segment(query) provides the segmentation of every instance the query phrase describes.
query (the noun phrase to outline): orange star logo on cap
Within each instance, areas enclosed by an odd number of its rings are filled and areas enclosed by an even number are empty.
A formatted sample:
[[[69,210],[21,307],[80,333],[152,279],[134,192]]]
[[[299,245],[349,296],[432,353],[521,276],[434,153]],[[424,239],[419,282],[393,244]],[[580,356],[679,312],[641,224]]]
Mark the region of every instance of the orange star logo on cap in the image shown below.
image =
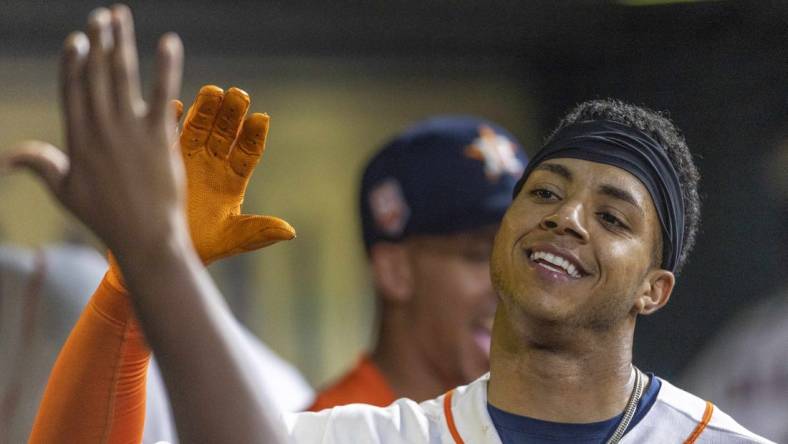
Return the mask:
[[[479,137],[472,142],[464,151],[465,156],[477,160],[484,162],[485,175],[490,182],[497,182],[501,175],[507,174],[517,177],[524,171],[524,167],[521,161],[516,155],[518,148],[511,140],[504,136],[495,132],[492,128],[486,125],[479,126]]]

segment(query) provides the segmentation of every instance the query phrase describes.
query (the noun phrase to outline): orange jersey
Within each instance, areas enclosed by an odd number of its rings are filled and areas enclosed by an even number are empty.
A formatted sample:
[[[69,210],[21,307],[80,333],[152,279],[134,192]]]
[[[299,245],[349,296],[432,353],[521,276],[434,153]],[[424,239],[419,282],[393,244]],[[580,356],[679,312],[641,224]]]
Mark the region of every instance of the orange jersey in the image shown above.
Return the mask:
[[[313,404],[308,410],[317,411],[337,406],[355,403],[369,404],[382,407],[387,406],[396,400],[396,396],[382,373],[368,355],[363,355],[355,368],[345,375],[339,381],[320,392]]]

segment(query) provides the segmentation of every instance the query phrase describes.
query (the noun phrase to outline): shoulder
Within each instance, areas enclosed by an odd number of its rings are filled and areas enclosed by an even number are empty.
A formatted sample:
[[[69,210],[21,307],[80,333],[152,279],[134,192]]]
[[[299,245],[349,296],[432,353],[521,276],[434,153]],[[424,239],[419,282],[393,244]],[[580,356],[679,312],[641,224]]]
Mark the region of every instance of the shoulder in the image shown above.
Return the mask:
[[[317,411],[327,408],[355,403],[369,404],[382,407],[391,404],[397,398],[384,376],[368,356],[362,356],[355,367],[330,386],[320,391],[314,403],[308,410]]]
[[[693,435],[697,436],[697,442],[767,443],[770,441],[751,432],[739,424],[727,414],[711,403],[673,385],[661,378],[662,385],[655,404],[644,420],[643,429],[658,428],[664,433],[675,433],[681,435],[681,439],[686,439]],[[671,427],[664,427],[669,423]]]
[[[284,421],[289,435],[294,443],[339,442],[377,442],[400,443],[430,443],[433,427],[429,418],[422,407],[414,401],[402,398],[386,407],[379,407],[366,404],[352,404],[340,406],[316,412],[285,414]]]
[[[420,403],[407,399],[400,399],[386,407],[357,404],[346,405],[320,411],[285,415],[286,430],[294,442],[374,442],[424,444],[452,442],[452,433],[459,434],[464,441],[482,444],[499,441],[486,410],[486,391],[488,376],[486,375],[466,386],[459,387],[434,399]],[[456,426],[453,433],[448,427],[447,413]]]

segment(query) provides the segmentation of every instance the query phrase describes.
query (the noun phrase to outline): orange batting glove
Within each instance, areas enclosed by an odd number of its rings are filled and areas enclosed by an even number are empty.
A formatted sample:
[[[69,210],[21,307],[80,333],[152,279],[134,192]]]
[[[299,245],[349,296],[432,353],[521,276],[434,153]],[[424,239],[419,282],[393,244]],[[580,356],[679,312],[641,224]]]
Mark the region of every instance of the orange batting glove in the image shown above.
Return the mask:
[[[250,99],[247,93],[235,87],[225,91],[215,85],[206,85],[201,88],[187,114],[180,137],[180,148],[187,177],[187,211],[192,240],[199,255],[206,265],[222,258],[262,248],[280,241],[295,238],[295,229],[285,221],[277,217],[241,214],[241,207],[249,180],[264,151],[269,124],[268,114],[254,113],[245,118],[250,105]],[[121,273],[111,253],[109,280],[122,288]],[[182,115],[183,105],[175,101],[176,115]]]

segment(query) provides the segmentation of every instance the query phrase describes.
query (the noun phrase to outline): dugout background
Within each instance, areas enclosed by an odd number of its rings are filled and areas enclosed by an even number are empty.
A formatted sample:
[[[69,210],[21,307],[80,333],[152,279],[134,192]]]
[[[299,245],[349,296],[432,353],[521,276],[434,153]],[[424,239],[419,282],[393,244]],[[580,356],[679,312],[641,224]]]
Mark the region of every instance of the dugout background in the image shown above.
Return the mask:
[[[657,109],[666,109],[685,134],[702,173],[703,223],[697,246],[667,308],[639,323],[635,351],[636,363],[665,377],[675,377],[727,319],[786,283],[786,161],[788,117],[788,2],[782,1],[514,1],[273,2],[132,1],[141,52],[147,66],[156,36],[171,29],[183,36],[187,56],[183,100],[188,103],[201,84],[238,85],[251,93],[253,110],[273,115],[266,157],[250,185],[245,211],[279,215],[298,229],[298,240],[224,262],[211,269],[239,317],[284,357],[295,363],[313,383],[320,384],[347,369],[370,339],[374,302],[361,246],[356,205],[359,171],[369,154],[409,122],[433,113],[471,113],[483,115],[504,124],[532,154],[563,112],[581,100],[612,96]],[[0,151],[19,139],[36,137],[61,142],[57,98],[57,52],[68,31],[82,27],[86,14],[100,2],[2,1],[0,14]],[[0,240],[32,246],[64,239],[86,239],[85,233],[51,201],[29,176],[0,177]]]

